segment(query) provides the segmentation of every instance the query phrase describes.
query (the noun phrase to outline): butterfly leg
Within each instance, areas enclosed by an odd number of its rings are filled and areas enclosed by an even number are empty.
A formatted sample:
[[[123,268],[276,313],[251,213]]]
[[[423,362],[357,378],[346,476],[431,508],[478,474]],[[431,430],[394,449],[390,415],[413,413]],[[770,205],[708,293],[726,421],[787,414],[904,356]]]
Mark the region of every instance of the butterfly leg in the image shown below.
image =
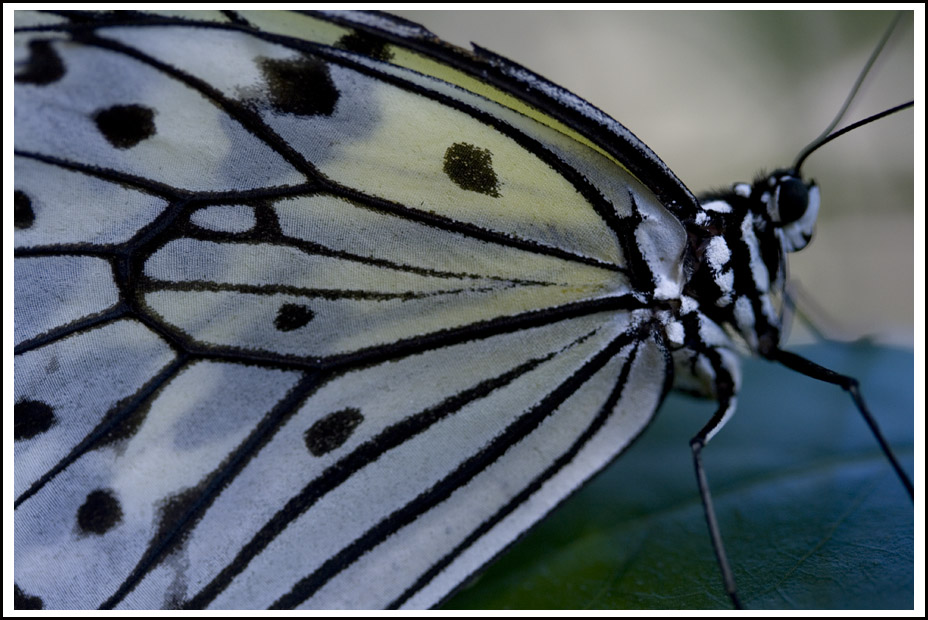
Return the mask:
[[[701,459],[702,449],[733,415],[736,407],[736,395],[741,381],[740,360],[724,330],[698,310],[683,314],[680,319],[685,337],[677,341],[686,344],[673,352],[675,370],[674,387],[679,390],[715,400],[719,405],[709,422],[690,440],[698,486],[710,535],[726,591],[736,609],[743,608],[737,593],[733,575],[725,551],[712,500],[708,481]]]
[[[771,351],[765,353],[765,357],[801,374],[825,382],[837,385],[849,393],[857,407],[909,495],[914,500],[913,484],[909,477],[900,464],[866,405],[859,388],[859,382],[854,378],[834,372],[796,354],[776,348]]]
[[[709,439],[731,415],[735,407],[734,387],[732,382],[717,382],[717,395],[719,407],[708,423],[691,439],[690,444],[693,454],[697,482],[712,543],[722,576],[724,587],[735,609],[743,609],[736,588],[733,574],[730,567],[715,513],[708,480],[701,459],[701,453]]]

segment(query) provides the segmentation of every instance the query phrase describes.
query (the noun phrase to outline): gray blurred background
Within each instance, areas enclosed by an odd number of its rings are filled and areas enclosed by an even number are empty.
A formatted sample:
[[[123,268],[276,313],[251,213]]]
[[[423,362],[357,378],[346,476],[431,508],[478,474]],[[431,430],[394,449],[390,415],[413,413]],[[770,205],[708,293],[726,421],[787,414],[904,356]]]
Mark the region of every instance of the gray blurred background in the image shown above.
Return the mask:
[[[620,121],[654,150],[694,193],[752,179],[760,171],[791,164],[799,150],[826,128],[894,14],[875,12],[420,11],[393,11],[462,47],[473,41],[527,67],[578,94]],[[872,336],[881,341],[913,346],[914,182],[914,117],[911,109],[838,139],[808,159],[803,170],[821,185],[823,204],[816,238],[806,250],[791,256],[791,276],[808,296],[800,305],[830,337],[845,339]],[[912,14],[908,14],[901,24],[842,125],[913,98],[914,51]],[[790,342],[796,343],[809,337],[795,322]]]

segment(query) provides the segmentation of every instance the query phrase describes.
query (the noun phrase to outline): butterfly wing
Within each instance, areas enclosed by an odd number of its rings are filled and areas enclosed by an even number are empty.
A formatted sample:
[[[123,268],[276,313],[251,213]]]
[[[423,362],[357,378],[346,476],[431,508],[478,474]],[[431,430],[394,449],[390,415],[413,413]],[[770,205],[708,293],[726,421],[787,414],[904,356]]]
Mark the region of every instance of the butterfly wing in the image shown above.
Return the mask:
[[[649,298],[678,294],[685,238],[679,219],[689,199],[682,185],[669,189],[679,200],[658,196],[640,178],[667,170],[634,137],[580,102],[501,59],[449,50],[406,22],[365,14],[339,18],[207,13],[192,20],[168,15],[17,16],[16,161],[16,584],[22,604],[52,607],[426,607],[437,603],[627,446],[644,429],[670,385],[669,357],[650,320]],[[522,100],[492,84],[495,80],[527,93]],[[584,135],[612,126],[601,145]]]

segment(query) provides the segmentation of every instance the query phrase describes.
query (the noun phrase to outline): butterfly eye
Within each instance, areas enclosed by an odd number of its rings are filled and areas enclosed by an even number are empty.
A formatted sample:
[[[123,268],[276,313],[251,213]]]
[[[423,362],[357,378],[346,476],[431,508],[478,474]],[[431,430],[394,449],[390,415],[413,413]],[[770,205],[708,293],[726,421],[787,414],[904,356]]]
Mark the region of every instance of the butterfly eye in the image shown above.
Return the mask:
[[[805,214],[809,203],[809,192],[802,180],[798,178],[785,178],[778,186],[770,206],[771,216],[776,222],[782,225],[797,221]]]

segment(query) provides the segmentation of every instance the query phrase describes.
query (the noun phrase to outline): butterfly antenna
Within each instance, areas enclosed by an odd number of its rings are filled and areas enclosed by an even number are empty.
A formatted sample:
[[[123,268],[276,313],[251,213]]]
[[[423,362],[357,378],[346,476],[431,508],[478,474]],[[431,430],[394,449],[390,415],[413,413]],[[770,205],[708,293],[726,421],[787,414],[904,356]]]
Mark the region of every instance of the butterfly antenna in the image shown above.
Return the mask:
[[[854,85],[853,86],[840,110],[832,121],[813,142],[813,144],[826,136],[835,128],[846,113],[863,83],[902,17],[904,13],[900,11],[896,15],[888,27],[883,36],[874,49],[865,65],[861,70]]]
[[[881,54],[886,44],[904,15],[903,11],[899,11],[891,22],[860,72],[856,80],[838,113],[825,129],[809,144],[801,151],[793,168],[798,172],[801,165],[807,157],[821,146],[841,134],[830,136],[831,133],[845,115],[873,66]],[[872,118],[867,121],[871,122],[877,118]]]
[[[820,147],[845,134],[853,130],[887,116],[914,106],[914,101],[910,101],[893,107],[856,122],[843,128],[812,143],[803,150],[793,166],[793,170],[798,173],[801,166],[807,157]]]

